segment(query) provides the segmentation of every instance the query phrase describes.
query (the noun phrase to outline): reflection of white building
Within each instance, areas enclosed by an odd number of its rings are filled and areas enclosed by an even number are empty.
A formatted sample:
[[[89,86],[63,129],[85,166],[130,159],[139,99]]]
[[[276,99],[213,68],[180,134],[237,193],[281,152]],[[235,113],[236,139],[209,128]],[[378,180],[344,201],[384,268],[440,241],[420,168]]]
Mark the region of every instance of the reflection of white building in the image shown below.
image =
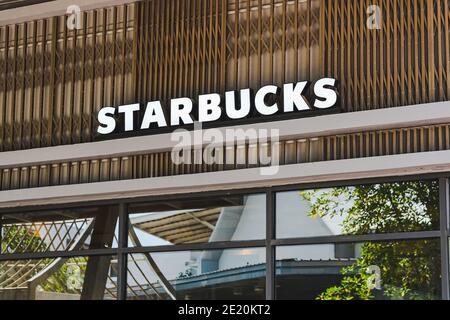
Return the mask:
[[[264,195],[252,195],[243,198],[242,204],[212,209],[196,209],[149,213],[132,215],[130,219],[139,242],[142,246],[165,245],[172,243],[180,244],[183,236],[187,243],[195,242],[198,237],[206,237],[207,242],[257,240],[265,238],[265,225],[266,203]],[[217,273],[223,275],[231,271],[250,269],[265,265],[265,248],[245,248],[199,252],[157,253],[151,255],[166,278],[175,283]],[[278,214],[277,225],[281,237],[304,237],[337,235],[341,233],[341,218],[322,218],[309,216],[310,204],[296,191],[279,194],[277,198],[277,210]],[[277,260],[323,263],[330,265],[331,262],[347,261],[355,256],[353,246],[331,245],[311,245],[300,247],[282,247],[277,250]],[[136,275],[128,284],[138,285],[146,281],[158,284],[159,278],[151,268],[143,255],[137,255],[135,263],[129,267],[131,272],[135,270],[137,275],[145,274],[146,279]],[[336,274],[339,268],[335,268],[331,272]],[[208,281],[204,281],[201,285],[208,285]],[[252,277],[248,273],[245,277]],[[142,274],[139,269],[145,270]]]
[[[252,195],[245,198],[243,206],[220,207],[220,214],[209,236],[208,242],[265,239],[265,195]],[[312,217],[308,215],[310,204],[300,196],[298,191],[280,193],[277,197],[277,212],[282,218],[277,219],[277,229],[281,230],[282,238],[325,236],[340,234],[340,218],[326,219],[318,217]],[[211,270],[218,270],[232,268],[238,265],[255,264],[265,261],[265,249],[246,249],[240,251],[232,251],[206,252],[200,255],[195,254],[191,260],[197,262],[197,272],[207,272]],[[154,236],[149,231],[153,222],[170,217],[191,214],[200,210],[191,210],[187,211],[160,212],[137,215],[131,218],[131,224],[136,226],[136,232],[142,245],[166,245],[171,242]],[[322,245],[316,246],[313,245],[292,249],[287,248],[279,249],[277,259],[294,258],[301,260],[327,260],[336,258],[334,245]],[[173,261],[161,261],[162,269],[173,267]],[[183,268],[178,272],[184,272]],[[187,261],[184,257],[182,260]]]

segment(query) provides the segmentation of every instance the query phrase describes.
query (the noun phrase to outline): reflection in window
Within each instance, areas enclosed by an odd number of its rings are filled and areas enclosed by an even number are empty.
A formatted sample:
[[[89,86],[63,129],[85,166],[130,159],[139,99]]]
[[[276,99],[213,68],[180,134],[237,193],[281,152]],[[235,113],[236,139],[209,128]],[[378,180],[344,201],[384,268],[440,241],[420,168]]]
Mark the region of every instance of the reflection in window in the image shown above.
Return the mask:
[[[99,249],[115,247],[117,244],[118,208],[113,206],[109,207],[104,207],[99,207],[68,209],[10,214],[0,216],[1,253],[31,253],[57,251],[75,251],[85,249]]]
[[[117,273],[111,269],[117,267],[116,258],[109,256],[100,256],[98,257],[85,257],[7,261],[0,262],[0,300],[77,300],[82,299],[87,300],[116,299],[117,295],[117,278],[111,277],[111,273]]]
[[[249,248],[247,249],[231,249],[223,250],[141,254],[134,254],[129,256],[128,271],[128,299],[149,299],[153,300],[172,299],[265,299],[265,250],[261,248]]]
[[[439,230],[439,187],[437,181],[417,181],[411,182],[376,184],[313,190],[284,192],[276,194],[277,238],[324,236],[347,234],[360,234],[383,233],[405,232],[435,230]]]
[[[277,275],[276,279],[277,289],[276,294],[278,299],[359,300],[383,300],[400,299],[404,300],[427,299],[441,299],[440,256],[439,240],[420,240],[414,241],[380,242],[353,244],[346,257],[336,255],[338,246],[333,244],[284,247],[277,248]]]
[[[213,197],[202,199],[170,200],[163,202],[157,202],[133,205],[129,208],[130,216],[130,246],[137,246],[175,245],[240,240],[256,240],[265,238],[265,225],[266,207],[265,194],[257,194],[241,196],[243,195]]]

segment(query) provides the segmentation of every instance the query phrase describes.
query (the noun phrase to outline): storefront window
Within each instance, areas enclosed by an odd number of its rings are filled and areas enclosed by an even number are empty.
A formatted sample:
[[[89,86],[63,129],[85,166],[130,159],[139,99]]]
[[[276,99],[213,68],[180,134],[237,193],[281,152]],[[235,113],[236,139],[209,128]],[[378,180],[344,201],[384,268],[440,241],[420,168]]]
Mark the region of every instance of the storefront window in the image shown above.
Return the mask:
[[[149,246],[203,243],[224,241],[257,240],[265,238],[266,199],[265,194],[255,194],[251,195],[241,195],[221,196],[195,199],[173,200],[131,205],[129,209],[130,215],[130,237],[129,242],[130,246]]]
[[[18,253],[33,253],[55,251],[74,251],[88,249],[100,249],[117,247],[118,206],[105,206],[101,207],[81,208],[17,213],[0,216],[1,244],[1,253],[7,254]]]
[[[334,244],[278,247],[276,251],[276,295],[278,299],[357,300],[429,300],[441,298],[441,288],[440,251],[439,240],[419,240],[417,241],[371,242],[345,245],[346,249],[342,252],[342,245]]]
[[[244,249],[235,249],[204,251],[189,251],[166,253],[133,254],[128,257],[128,299],[140,300],[183,299],[189,300],[194,299],[198,300],[215,299],[265,299],[265,248],[246,248]]]
[[[314,189],[259,193],[215,194],[184,196],[143,202],[135,201],[82,208],[40,209],[36,211],[1,213],[0,299],[110,299],[125,298],[133,300],[210,299],[232,299],[236,300],[272,298],[283,299],[446,299],[445,292],[441,290],[443,279],[447,279],[446,269],[441,274],[441,250],[447,250],[440,222],[443,211],[440,187],[443,181],[426,180],[422,181],[384,183]],[[266,221],[268,196],[273,196],[276,233],[277,239],[270,239]],[[275,264],[275,283],[266,289],[266,262]],[[266,251],[275,248],[274,261],[266,261]]]
[[[117,276],[113,276],[117,271],[117,258],[109,256],[98,256],[94,257],[83,257],[47,259],[37,259],[10,261],[0,261],[0,300],[77,300],[81,299],[88,300],[116,299],[117,295]]]
[[[351,235],[439,230],[439,186],[437,180],[421,181],[375,184],[308,190],[297,190],[278,193],[276,197],[276,233],[278,238],[312,237],[317,236]]]

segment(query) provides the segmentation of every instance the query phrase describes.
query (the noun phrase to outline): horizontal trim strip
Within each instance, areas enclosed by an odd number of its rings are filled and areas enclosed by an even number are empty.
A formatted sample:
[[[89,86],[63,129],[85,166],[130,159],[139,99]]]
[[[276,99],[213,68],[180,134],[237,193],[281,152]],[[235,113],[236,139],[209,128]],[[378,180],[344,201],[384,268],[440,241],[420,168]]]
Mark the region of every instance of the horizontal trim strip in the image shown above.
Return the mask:
[[[266,240],[244,240],[242,241],[212,242],[199,244],[171,245],[163,246],[139,247],[97,249],[73,251],[32,252],[18,253],[0,255],[0,261],[5,261],[35,259],[68,258],[74,257],[97,256],[115,256],[120,253],[127,254],[158,253],[172,252],[216,250],[266,247]],[[321,245],[319,244],[342,243],[379,242],[388,241],[402,241],[426,239],[438,239],[440,235],[440,231],[422,231],[418,232],[391,233],[383,234],[349,235],[342,235],[306,238],[277,239],[271,241],[271,245],[276,246]]]
[[[85,250],[63,251],[57,251],[35,252],[11,253],[0,254],[0,261],[25,260],[31,259],[35,260],[40,259],[47,259],[66,258],[79,257],[102,256],[110,256],[117,255],[118,249],[116,248],[108,248],[106,249],[93,249]]]
[[[355,243],[379,241],[399,241],[440,238],[440,231],[418,231],[416,232],[405,232],[381,234],[380,233],[376,234],[348,235],[341,235],[327,236],[304,238],[280,239],[272,240],[271,244],[275,246],[286,246],[309,245],[316,245],[332,243]]]
[[[439,124],[450,122],[450,101],[443,102],[357,112],[327,115],[309,118],[302,118],[290,120],[261,123],[213,129],[224,132],[228,129],[254,129],[279,130],[280,140],[297,139],[366,131]],[[79,144],[58,146],[0,153],[0,169],[12,167],[20,167],[53,163],[117,157],[154,153],[172,150],[178,141],[171,141],[171,133],[157,135],[143,136]],[[232,141],[224,141],[224,143],[232,143]],[[236,141],[237,144],[244,141]],[[190,134],[194,135],[195,131]]]
[[[26,206],[71,203],[84,203],[90,201],[113,200],[161,195],[182,194],[211,191],[266,187],[306,183],[312,183],[385,177],[428,174],[433,173],[450,173],[450,150],[442,151],[352,159],[297,164],[280,166],[278,172],[273,175],[261,175],[262,168],[246,169],[163,177],[68,185],[5,191],[0,192],[0,208],[16,208]]]

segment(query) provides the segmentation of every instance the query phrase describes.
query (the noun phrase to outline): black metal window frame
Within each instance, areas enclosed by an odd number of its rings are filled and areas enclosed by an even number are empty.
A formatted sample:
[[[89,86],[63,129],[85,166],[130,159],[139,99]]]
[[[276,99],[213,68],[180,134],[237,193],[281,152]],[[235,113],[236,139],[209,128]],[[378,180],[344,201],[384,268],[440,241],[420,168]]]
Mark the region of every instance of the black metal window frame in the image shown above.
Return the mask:
[[[440,240],[441,264],[442,300],[450,300],[449,251],[450,221],[450,173],[433,174],[408,176],[399,176],[302,184],[294,184],[263,188],[240,189],[229,191],[213,191],[199,194],[156,196],[105,201],[95,201],[83,204],[76,203],[4,209],[0,209],[0,215],[17,213],[42,211],[54,209],[87,207],[103,205],[117,205],[119,210],[118,248],[94,249],[87,249],[76,251],[61,251],[30,253],[0,254],[0,261],[32,260],[36,259],[104,256],[117,256],[118,264],[117,299],[126,301],[127,295],[127,263],[129,254],[195,251],[248,248],[266,248],[266,286],[265,291],[267,300],[274,300],[276,296],[276,247],[281,246],[287,246],[375,242],[409,240],[431,239]],[[405,232],[378,234],[352,235],[342,235],[277,239],[276,234],[276,194],[279,192],[317,188],[329,188],[333,187],[395,182],[417,181],[420,180],[439,180],[440,229],[431,231]],[[208,196],[242,195],[264,193],[266,197],[266,239],[252,240],[217,242],[198,244],[193,244],[133,247],[128,247],[128,237],[129,217],[128,206],[132,204],[164,200],[184,200],[188,195],[190,199]]]

